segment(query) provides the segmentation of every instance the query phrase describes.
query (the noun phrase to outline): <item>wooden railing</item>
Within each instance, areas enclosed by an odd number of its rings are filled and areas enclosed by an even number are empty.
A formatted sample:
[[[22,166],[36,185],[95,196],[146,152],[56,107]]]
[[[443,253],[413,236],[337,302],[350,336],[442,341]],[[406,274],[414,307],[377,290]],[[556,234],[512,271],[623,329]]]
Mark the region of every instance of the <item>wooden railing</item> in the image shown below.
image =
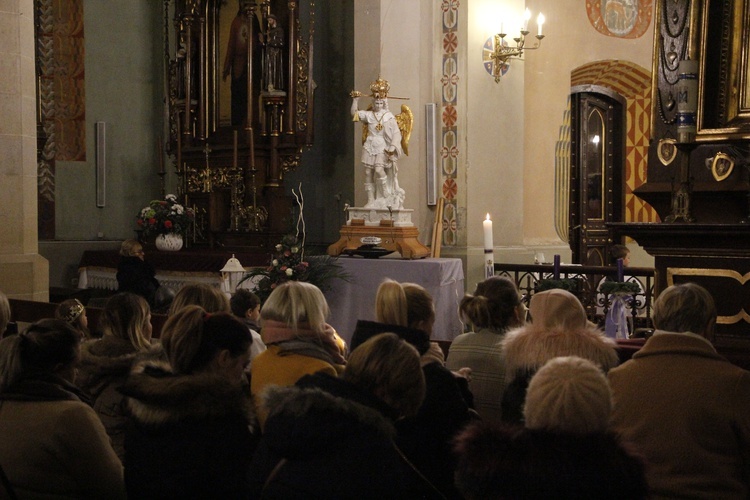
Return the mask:
[[[569,280],[575,287],[570,291],[578,297],[585,309],[590,320],[603,327],[610,305],[610,298],[599,291],[602,281],[606,278],[617,279],[617,267],[566,265],[559,265],[559,280]],[[654,268],[628,267],[624,269],[624,281],[639,284],[639,291],[628,296],[626,303],[628,310],[631,336],[638,336],[653,328],[651,321],[651,312],[654,296]],[[515,282],[522,294],[524,303],[528,305],[533,294],[541,288],[542,282],[553,278],[554,269],[552,265],[547,264],[531,265],[494,263],[495,275],[504,276]]]

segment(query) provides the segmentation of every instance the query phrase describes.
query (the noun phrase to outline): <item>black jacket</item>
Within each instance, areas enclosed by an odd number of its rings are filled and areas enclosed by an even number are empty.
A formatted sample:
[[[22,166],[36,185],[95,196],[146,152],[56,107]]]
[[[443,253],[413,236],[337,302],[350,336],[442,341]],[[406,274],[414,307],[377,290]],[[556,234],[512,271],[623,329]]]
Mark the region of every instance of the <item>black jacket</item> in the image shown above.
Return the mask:
[[[229,498],[249,498],[249,465],[257,443],[253,430],[254,419],[249,399],[242,389],[229,383],[224,377],[210,374],[174,375],[165,363],[149,361],[137,365],[131,375],[119,390],[128,397],[128,407],[131,417],[125,433],[125,482],[129,498]]]
[[[439,498],[438,494],[407,461],[394,443],[395,432],[392,422],[393,411],[377,398],[340,379],[321,373],[303,377],[295,386],[271,388],[267,391],[265,403],[270,412],[252,467],[253,497],[289,499],[294,498]]]
[[[155,294],[160,285],[158,281],[155,277],[155,270],[151,264],[142,260],[139,257],[123,256],[119,262],[116,276],[118,283],[118,292],[129,292],[139,295],[147,300],[152,308],[155,306]]]

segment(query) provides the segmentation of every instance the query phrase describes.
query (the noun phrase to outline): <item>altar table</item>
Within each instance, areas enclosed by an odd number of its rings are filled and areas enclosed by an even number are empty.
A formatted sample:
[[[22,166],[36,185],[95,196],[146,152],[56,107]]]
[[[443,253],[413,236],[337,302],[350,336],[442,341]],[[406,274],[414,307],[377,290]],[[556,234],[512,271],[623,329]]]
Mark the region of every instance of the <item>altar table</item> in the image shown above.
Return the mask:
[[[375,259],[364,259],[356,257],[339,257],[338,262],[351,277],[349,281],[335,280],[332,289],[324,292],[331,311],[329,322],[346,341],[350,342],[357,320],[375,320],[375,299],[378,286],[386,277],[402,283],[407,282],[421,284],[432,296],[435,304],[436,318],[432,339],[450,341],[463,332],[463,326],[459,319],[458,306],[464,295],[464,276],[461,259],[452,258],[430,258],[418,260],[411,260],[387,258]]]
[[[151,263],[156,271],[156,279],[163,285],[177,290],[187,283],[204,283],[219,287],[221,282],[221,270],[233,254],[246,269],[267,265],[270,261],[270,254],[258,253],[190,249],[176,252],[146,251],[146,261]],[[79,266],[78,288],[93,288],[111,290],[117,290],[116,270],[121,256],[117,250],[105,250],[101,251],[84,251]]]

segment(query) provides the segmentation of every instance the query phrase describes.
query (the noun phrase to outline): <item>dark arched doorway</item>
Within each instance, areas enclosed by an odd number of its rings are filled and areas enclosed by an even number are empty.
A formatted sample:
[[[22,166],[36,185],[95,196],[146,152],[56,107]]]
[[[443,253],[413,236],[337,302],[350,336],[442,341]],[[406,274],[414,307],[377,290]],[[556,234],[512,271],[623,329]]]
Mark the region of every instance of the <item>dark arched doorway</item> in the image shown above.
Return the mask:
[[[574,263],[599,266],[609,264],[609,247],[614,243],[607,227],[607,222],[622,222],[624,218],[624,171],[625,121],[624,117],[625,99],[610,90],[602,87],[587,86],[572,90],[571,101],[571,149],[569,242]]]

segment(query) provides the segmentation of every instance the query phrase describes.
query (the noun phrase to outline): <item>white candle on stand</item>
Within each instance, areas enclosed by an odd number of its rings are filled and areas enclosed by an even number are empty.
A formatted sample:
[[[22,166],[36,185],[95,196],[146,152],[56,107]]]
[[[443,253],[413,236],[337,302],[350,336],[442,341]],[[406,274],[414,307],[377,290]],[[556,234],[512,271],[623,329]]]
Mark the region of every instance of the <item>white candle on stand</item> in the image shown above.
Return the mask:
[[[484,251],[485,257],[484,261],[485,265],[485,279],[491,278],[494,274],[494,261],[493,244],[492,221],[488,212],[486,218],[483,222],[484,238]]]
[[[543,29],[542,28],[545,21],[545,16],[541,13],[540,13],[537,18],[538,30],[538,35],[536,35],[542,37],[542,33]]]
[[[492,222],[489,213],[487,213],[486,218],[483,222],[484,238],[484,248],[487,250],[492,250],[494,245],[493,244],[493,239]]]

